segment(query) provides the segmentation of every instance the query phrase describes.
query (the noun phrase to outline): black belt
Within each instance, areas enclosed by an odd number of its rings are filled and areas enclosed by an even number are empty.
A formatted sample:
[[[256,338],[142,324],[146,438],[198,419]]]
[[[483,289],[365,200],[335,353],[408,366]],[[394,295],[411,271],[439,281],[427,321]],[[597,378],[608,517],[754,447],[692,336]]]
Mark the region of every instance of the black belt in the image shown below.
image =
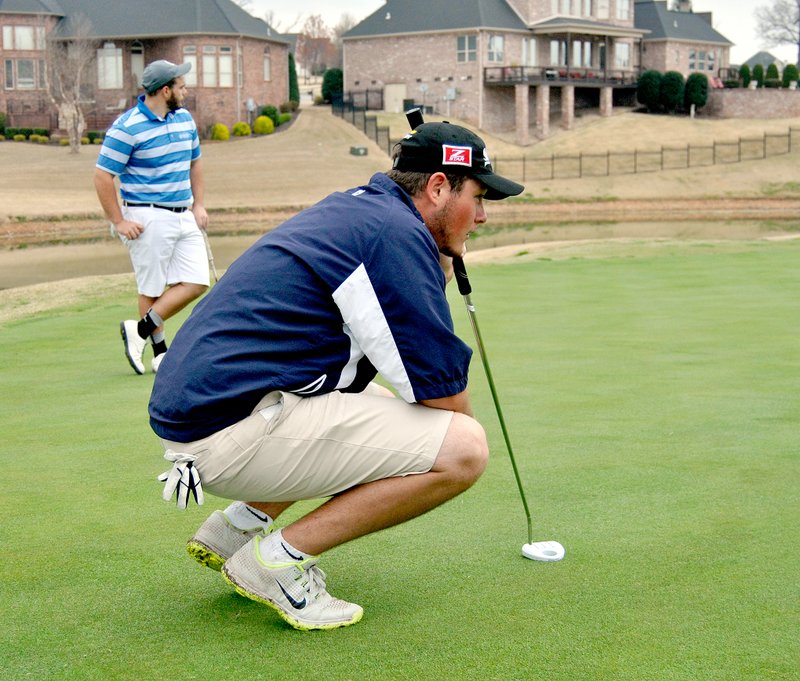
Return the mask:
[[[123,201],[124,206],[137,207],[148,207],[157,208],[170,211],[176,213],[180,213],[184,212],[190,208],[185,206],[174,207],[151,203],[138,203]]]

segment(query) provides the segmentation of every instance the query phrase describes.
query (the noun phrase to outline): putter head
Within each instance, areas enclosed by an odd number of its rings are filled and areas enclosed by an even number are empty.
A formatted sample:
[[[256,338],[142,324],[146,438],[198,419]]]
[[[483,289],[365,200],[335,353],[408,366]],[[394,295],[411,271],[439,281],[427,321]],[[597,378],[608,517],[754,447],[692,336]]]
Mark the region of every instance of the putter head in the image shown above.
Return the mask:
[[[554,562],[562,560],[565,555],[565,549],[559,542],[553,541],[541,541],[523,545],[522,550],[522,555],[532,560],[547,562]]]

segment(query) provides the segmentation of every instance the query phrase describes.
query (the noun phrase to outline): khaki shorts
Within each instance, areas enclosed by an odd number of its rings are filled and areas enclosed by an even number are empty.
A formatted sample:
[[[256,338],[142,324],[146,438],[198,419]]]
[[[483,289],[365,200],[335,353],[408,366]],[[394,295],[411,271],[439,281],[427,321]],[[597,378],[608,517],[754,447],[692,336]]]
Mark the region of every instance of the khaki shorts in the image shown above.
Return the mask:
[[[150,297],[160,297],[168,286],[183,283],[209,285],[209,267],[204,239],[191,210],[175,213],[167,210],[145,206],[124,206],[123,213],[124,218],[143,224],[144,230],[138,238],[129,240],[119,235],[121,240],[128,248],[137,283],[138,293]]]
[[[335,393],[302,398],[290,393],[273,392],[264,397],[249,417],[211,436],[188,444],[161,440],[166,449],[197,455],[195,465],[205,491],[224,498],[248,501],[293,501],[331,496],[358,485],[381,479],[428,472],[433,466],[452,418],[452,412],[406,403],[399,399],[376,394],[373,388],[359,394]]]

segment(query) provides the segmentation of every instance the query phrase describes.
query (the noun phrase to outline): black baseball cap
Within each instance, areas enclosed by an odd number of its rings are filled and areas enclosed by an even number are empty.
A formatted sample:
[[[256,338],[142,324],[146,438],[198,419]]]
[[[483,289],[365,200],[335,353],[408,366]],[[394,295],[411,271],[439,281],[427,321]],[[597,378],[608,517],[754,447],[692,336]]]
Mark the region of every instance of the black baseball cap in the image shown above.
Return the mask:
[[[498,200],[517,195],[524,191],[524,186],[494,173],[485,144],[481,138],[465,128],[445,121],[441,122],[423,123],[401,140],[394,161],[393,170],[429,173],[442,172],[449,174],[462,174],[475,179],[487,187],[485,198],[489,200]]]

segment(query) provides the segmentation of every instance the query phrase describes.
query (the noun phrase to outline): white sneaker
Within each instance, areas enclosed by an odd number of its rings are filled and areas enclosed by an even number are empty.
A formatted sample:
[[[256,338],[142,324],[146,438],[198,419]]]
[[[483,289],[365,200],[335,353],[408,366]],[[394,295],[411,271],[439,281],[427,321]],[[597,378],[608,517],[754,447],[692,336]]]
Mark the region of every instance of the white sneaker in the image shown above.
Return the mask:
[[[219,572],[224,563],[255,536],[264,536],[275,528],[273,523],[268,526],[263,525],[257,525],[249,529],[243,530],[236,527],[229,521],[223,511],[217,510],[203,523],[192,538],[188,541],[186,549],[190,556],[200,563]]]
[[[145,367],[143,363],[142,358],[147,343],[147,339],[143,339],[139,336],[137,328],[139,326],[135,320],[126,320],[120,323],[120,331],[124,345],[126,356],[130,364],[137,374],[141,375],[145,373]]]
[[[161,363],[166,353],[162,353],[157,355],[152,358],[151,365],[153,373],[157,373]]]
[[[294,628],[301,630],[331,629],[350,625],[360,621],[364,611],[359,605],[336,599],[326,591],[325,574],[316,564],[316,557],[298,562],[268,563],[261,558],[259,548],[261,537],[257,536],[225,562],[222,571],[223,577],[243,596],[271,607]]]

